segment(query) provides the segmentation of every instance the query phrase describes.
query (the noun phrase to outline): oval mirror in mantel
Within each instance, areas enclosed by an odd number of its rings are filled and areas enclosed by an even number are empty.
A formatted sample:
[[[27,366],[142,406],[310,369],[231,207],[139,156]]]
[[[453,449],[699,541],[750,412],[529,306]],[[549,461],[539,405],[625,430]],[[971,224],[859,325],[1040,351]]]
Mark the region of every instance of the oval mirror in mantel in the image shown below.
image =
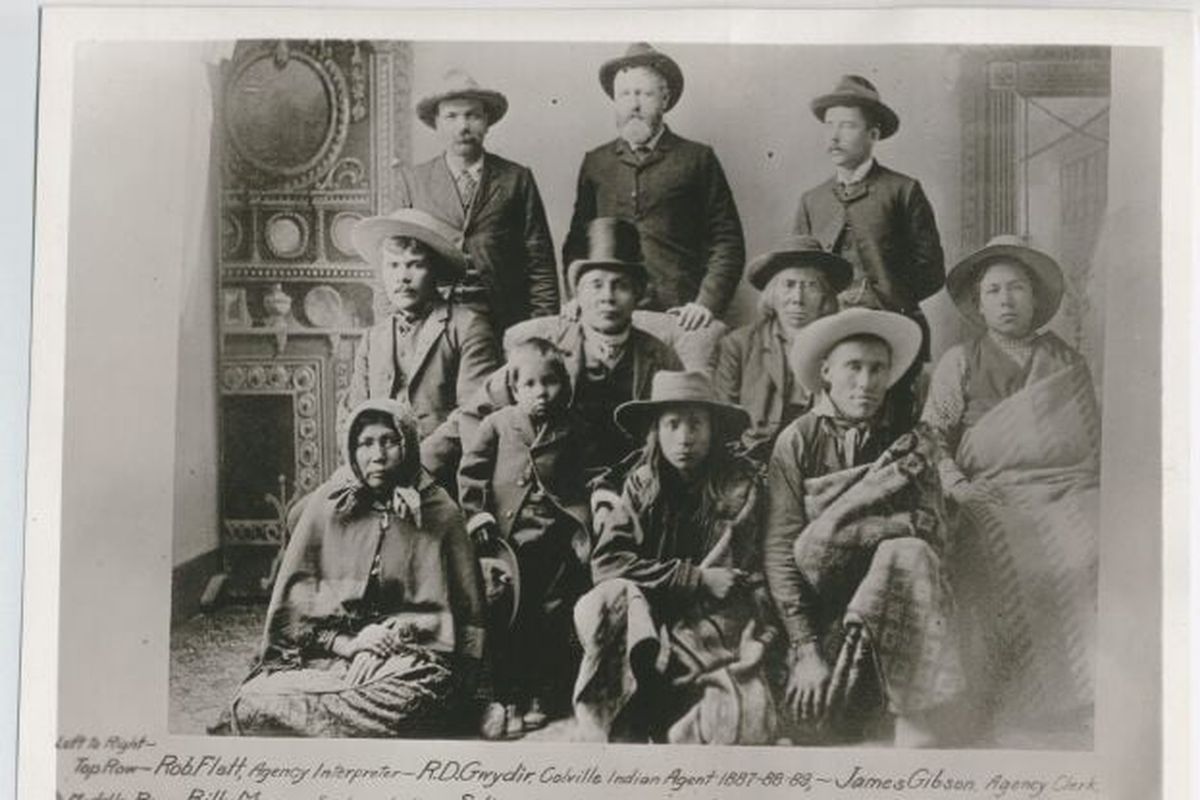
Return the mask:
[[[344,141],[348,124],[347,94],[342,73],[332,61],[321,61],[297,47],[281,45],[274,48],[263,46],[239,64],[227,86],[225,98],[225,115],[229,141],[237,158],[270,183],[280,180],[298,186],[314,178],[332,163]]]

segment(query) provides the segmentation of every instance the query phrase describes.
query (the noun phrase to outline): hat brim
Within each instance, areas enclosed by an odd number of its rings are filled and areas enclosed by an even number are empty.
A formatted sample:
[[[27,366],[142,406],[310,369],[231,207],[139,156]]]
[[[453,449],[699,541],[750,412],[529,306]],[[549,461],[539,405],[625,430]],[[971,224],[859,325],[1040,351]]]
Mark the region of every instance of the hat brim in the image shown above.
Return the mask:
[[[420,241],[431,249],[439,256],[440,273],[443,280],[450,281],[458,280],[467,270],[466,256],[454,243],[418,224],[387,217],[372,217],[359,222],[352,233],[354,247],[362,258],[373,265],[378,265],[380,258],[380,248],[384,240],[393,237],[409,237]]]
[[[1032,324],[1035,330],[1048,323],[1055,315],[1060,307],[1064,291],[1064,278],[1061,269],[1055,260],[1046,254],[1033,249],[1016,245],[989,245],[967,256],[951,269],[946,278],[946,290],[959,311],[965,318],[979,326],[986,327],[986,323],[978,309],[974,295],[974,285],[981,271],[997,261],[1012,260],[1027,267],[1035,279],[1035,306]]]
[[[512,589],[512,606],[508,622],[510,629],[515,622],[520,605],[521,593],[521,576],[520,565],[515,553],[507,541],[493,536],[487,542],[476,547],[476,558],[492,558],[504,563],[510,577]]]
[[[649,279],[649,274],[644,264],[639,262],[629,262],[606,260],[597,260],[581,259],[572,262],[568,268],[568,283],[574,289],[583,275],[587,272],[599,269],[626,273],[639,282],[642,287],[647,286]]]
[[[905,374],[915,361],[921,349],[922,333],[920,326],[913,320],[898,313],[862,308],[850,308],[829,316],[819,318],[810,323],[797,334],[790,355],[790,359],[796,378],[805,389],[813,394],[819,394],[823,389],[821,366],[834,346],[847,338],[866,335],[878,337],[887,343],[891,351],[891,365],[888,380],[888,389]]]
[[[811,109],[818,120],[824,122],[825,114],[829,108],[837,106],[867,108],[876,116],[880,126],[880,140],[891,137],[898,130],[900,122],[897,114],[888,106],[880,101],[873,100],[854,93],[843,93],[835,92],[818,97],[811,102]]]
[[[601,67],[599,73],[600,84],[605,92],[611,99],[614,95],[613,87],[616,74],[625,68],[648,67],[663,75],[667,83],[670,97],[663,112],[669,111],[676,105],[682,94],[684,87],[684,76],[678,64],[670,57],[661,53],[645,53],[629,56],[624,56],[607,61]]]
[[[813,250],[802,251],[775,251],[755,257],[747,266],[747,280],[760,292],[764,290],[774,276],[784,269],[795,267],[811,267],[819,269],[825,276],[835,294],[848,288],[853,278],[853,268],[849,263],[835,254]]]
[[[479,89],[464,89],[430,95],[419,100],[416,106],[416,114],[425,125],[435,129],[439,104],[447,100],[456,99],[477,100],[483,104],[487,115],[489,126],[495,124],[504,117],[508,109],[508,101],[504,95],[493,90]]]
[[[708,409],[715,419],[719,420],[718,427],[722,435],[722,443],[737,439],[751,423],[750,415],[742,407],[714,401],[695,399],[670,399],[668,400],[636,400],[626,402],[617,407],[614,416],[617,425],[635,440],[641,440],[659,415],[668,408],[682,406],[700,406]]]

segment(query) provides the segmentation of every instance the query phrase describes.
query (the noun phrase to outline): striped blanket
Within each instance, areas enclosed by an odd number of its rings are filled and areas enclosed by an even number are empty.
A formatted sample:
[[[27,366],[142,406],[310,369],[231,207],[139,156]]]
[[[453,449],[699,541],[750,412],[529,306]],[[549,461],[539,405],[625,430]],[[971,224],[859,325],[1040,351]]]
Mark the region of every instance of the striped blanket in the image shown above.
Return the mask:
[[[970,496],[961,504],[959,540],[963,546],[955,562],[965,565],[964,588],[969,592],[985,635],[987,693],[997,725],[1038,725],[1090,712],[1093,699],[1096,627],[1099,503],[1099,415],[1088,370],[1077,364],[1036,381],[991,409],[965,434],[955,458],[973,485]]]
[[[876,462],[805,480],[805,507],[810,521],[793,546],[798,569],[829,611],[837,615],[822,646],[834,667],[831,696],[855,695],[855,665],[865,651],[874,662],[889,711],[896,714],[910,714],[940,708],[960,696],[965,684],[955,638],[949,623],[954,603],[941,565],[946,535],[945,513],[935,464],[937,447],[927,428],[922,427],[902,436]]]

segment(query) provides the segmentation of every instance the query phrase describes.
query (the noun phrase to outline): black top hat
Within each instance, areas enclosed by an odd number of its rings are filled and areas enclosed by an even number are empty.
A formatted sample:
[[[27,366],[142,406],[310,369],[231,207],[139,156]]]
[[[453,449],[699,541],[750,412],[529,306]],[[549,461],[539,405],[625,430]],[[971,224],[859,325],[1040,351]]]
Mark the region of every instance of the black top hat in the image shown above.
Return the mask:
[[[604,63],[600,69],[599,76],[602,87],[608,96],[613,97],[613,85],[616,74],[623,69],[638,67],[648,67],[662,75],[666,81],[670,95],[664,111],[669,111],[678,101],[683,91],[684,77],[678,64],[670,57],[644,42],[638,42],[630,45],[624,56],[612,59]]]
[[[572,262],[568,268],[568,283],[572,288],[576,287],[583,274],[594,269],[607,269],[628,273],[644,286],[648,281],[648,273],[644,264],[640,244],[640,237],[637,227],[629,220],[617,217],[597,217],[590,222],[587,229],[587,256]]]
[[[866,78],[856,75],[843,75],[832,92],[818,97],[811,102],[811,108],[817,118],[823,122],[828,109],[835,106],[856,107],[866,109],[880,125],[880,139],[886,139],[895,133],[899,126],[899,116],[880,99],[880,94],[874,85]]]

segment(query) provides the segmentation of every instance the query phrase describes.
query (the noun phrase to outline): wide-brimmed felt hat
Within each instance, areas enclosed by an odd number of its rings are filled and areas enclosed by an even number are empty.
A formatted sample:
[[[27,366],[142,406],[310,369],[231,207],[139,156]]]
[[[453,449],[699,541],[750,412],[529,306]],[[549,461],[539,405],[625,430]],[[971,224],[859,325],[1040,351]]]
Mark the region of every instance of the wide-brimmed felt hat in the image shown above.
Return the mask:
[[[640,242],[640,235],[635,224],[626,219],[617,217],[597,217],[590,222],[586,231],[587,253],[585,257],[574,261],[569,265],[567,273],[569,287],[575,288],[583,274],[594,269],[602,269],[624,272],[632,276],[644,287],[650,278],[644,263]]]
[[[727,441],[739,436],[749,425],[751,421],[748,412],[738,406],[722,402],[717,397],[708,374],[701,372],[658,371],[653,377],[650,399],[624,402],[614,411],[614,418],[617,424],[633,438],[642,439],[649,427],[667,407],[682,405],[698,405],[709,409],[715,420],[719,420],[717,427]]]
[[[384,240],[398,236],[413,238],[425,244],[441,258],[436,259],[441,279],[450,282],[462,276],[467,268],[467,259],[460,246],[462,239],[461,232],[451,224],[419,209],[403,208],[386,215],[367,218],[357,223],[352,233],[352,239],[355,249],[364,260],[377,265],[380,259],[380,249]]]
[[[863,335],[877,336],[888,344],[891,352],[891,363],[888,381],[889,388],[903,376],[915,361],[921,348],[922,334],[920,326],[908,317],[894,312],[864,308],[849,308],[811,322],[796,334],[790,353],[790,359],[795,376],[802,386],[811,393],[816,394],[822,390],[821,367],[831,350],[840,342],[848,338]]]
[[[817,118],[823,122],[827,109],[837,106],[866,108],[880,124],[880,139],[886,139],[895,133],[899,126],[899,117],[891,108],[881,101],[879,93],[875,86],[867,79],[857,75],[844,75],[839,80],[832,92],[819,96],[811,102],[810,107]]]
[[[600,68],[599,77],[602,88],[610,98],[614,95],[613,86],[616,74],[624,69],[638,67],[648,67],[662,75],[666,81],[670,96],[664,110],[669,111],[678,101],[684,88],[684,77],[679,65],[670,57],[644,42],[638,42],[630,45],[624,55],[605,62]]]
[[[497,91],[483,88],[464,70],[453,68],[444,73],[437,87],[418,101],[416,105],[416,113],[419,119],[429,127],[435,128],[439,104],[445,100],[456,99],[466,99],[477,100],[483,104],[489,125],[496,124],[505,114],[508,107],[507,97]]]
[[[760,291],[764,290],[774,276],[783,269],[794,267],[812,267],[822,271],[835,294],[849,287],[853,277],[853,268],[846,260],[825,250],[817,238],[806,234],[796,234],[788,237],[776,248],[752,260],[747,267],[748,281]]]
[[[1033,318],[1034,329],[1048,323],[1058,311],[1064,291],[1064,277],[1061,269],[1053,257],[1027,246],[1018,235],[1003,234],[994,237],[982,248],[967,256],[952,268],[946,279],[946,289],[962,315],[980,326],[986,325],[976,303],[974,287],[985,268],[998,261],[1014,261],[1026,267],[1034,280],[1035,308]]]

